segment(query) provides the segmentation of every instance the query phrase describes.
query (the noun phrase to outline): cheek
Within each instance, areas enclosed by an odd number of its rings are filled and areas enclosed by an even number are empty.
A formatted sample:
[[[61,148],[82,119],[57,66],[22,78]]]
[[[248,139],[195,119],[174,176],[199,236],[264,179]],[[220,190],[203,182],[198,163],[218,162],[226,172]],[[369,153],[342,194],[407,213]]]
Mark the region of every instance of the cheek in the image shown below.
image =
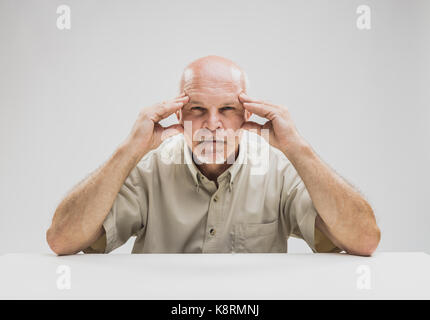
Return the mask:
[[[195,134],[198,130],[202,128],[203,123],[202,119],[196,116],[189,113],[183,113],[183,117],[182,119],[184,127],[184,134],[186,138],[189,143],[192,142],[193,145],[199,143],[195,141],[192,141]]]
[[[240,133],[240,129],[245,121],[244,116],[243,118],[243,113],[239,113],[232,115],[224,122],[225,128],[230,129],[227,133],[228,137],[228,144],[231,145],[236,145],[239,143],[240,139],[240,135],[238,136]]]
[[[198,114],[198,112],[189,111],[189,110],[187,111],[183,111],[182,113],[182,117],[183,121],[192,121],[194,123],[198,121],[198,120],[202,118],[201,115]]]
[[[230,114],[225,116],[225,118],[224,122],[227,127],[232,129],[235,130],[239,129],[245,121],[244,114],[244,112],[233,112]]]

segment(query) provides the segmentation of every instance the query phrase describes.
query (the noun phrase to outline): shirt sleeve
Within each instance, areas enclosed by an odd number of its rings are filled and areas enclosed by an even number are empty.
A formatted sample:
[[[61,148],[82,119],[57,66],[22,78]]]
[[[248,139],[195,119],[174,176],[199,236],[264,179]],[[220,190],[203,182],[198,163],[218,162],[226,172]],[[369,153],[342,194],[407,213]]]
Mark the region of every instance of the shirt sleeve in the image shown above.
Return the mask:
[[[136,166],[131,172],[120,189],[108,214],[103,223],[103,228],[105,232],[89,247],[83,250],[84,253],[108,253],[126,243],[129,238],[136,235],[144,229],[146,221],[147,212],[146,197],[138,168]]]
[[[314,206],[305,184],[295,170],[290,168],[287,175],[284,176],[284,187],[282,196],[284,208],[283,206],[285,221],[290,224],[288,228],[290,236],[302,239],[306,242],[313,252],[341,252],[342,250],[334,245],[330,239],[325,234],[315,227],[315,223],[318,212]]]

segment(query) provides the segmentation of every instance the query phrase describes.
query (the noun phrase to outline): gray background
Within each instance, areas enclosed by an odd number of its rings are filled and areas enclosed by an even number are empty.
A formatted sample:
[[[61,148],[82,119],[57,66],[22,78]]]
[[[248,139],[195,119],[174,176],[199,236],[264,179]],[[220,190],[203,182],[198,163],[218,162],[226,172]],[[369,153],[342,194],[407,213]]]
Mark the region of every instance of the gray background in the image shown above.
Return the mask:
[[[430,78],[430,1],[176,1],[0,1],[0,205],[0,252],[49,252],[44,236],[56,207],[71,188],[108,158],[130,131],[140,109],[177,95],[180,75],[185,65],[196,58],[210,54],[225,56],[235,61],[247,71],[250,79],[250,95],[288,106],[298,129],[327,163],[363,192],[375,211],[382,233],[379,251],[430,251],[429,169],[430,97],[428,86]],[[362,3],[372,8],[372,30],[362,32],[356,28],[357,8]],[[57,6],[62,4],[71,6],[72,29],[61,31],[56,28]],[[304,241],[291,240],[289,252],[310,252]],[[131,252],[130,242],[115,252]]]

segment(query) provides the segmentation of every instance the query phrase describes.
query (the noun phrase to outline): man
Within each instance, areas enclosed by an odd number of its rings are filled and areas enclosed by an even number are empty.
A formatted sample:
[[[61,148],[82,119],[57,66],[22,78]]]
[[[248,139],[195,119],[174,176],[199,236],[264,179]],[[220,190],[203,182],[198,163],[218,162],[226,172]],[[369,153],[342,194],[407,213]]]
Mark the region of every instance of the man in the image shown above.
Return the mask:
[[[324,163],[297,131],[286,107],[251,98],[246,93],[247,86],[246,75],[236,64],[222,57],[208,56],[197,60],[188,65],[181,78],[180,95],[173,99],[142,110],[130,134],[114,153],[109,160],[76,187],[59,205],[47,234],[47,241],[56,254],[73,254],[81,251],[107,253],[122,245],[132,236],[136,236],[132,253],[148,253],[287,252],[287,238],[292,236],[304,239],[314,252],[342,252],[367,256],[372,254],[380,241],[380,233],[372,209],[363,197]],[[158,122],[175,112],[179,123],[165,128]],[[263,126],[248,120],[253,113],[268,120]],[[266,138],[268,144],[255,134],[247,132],[253,130]],[[262,157],[257,156],[261,150],[265,150]]]

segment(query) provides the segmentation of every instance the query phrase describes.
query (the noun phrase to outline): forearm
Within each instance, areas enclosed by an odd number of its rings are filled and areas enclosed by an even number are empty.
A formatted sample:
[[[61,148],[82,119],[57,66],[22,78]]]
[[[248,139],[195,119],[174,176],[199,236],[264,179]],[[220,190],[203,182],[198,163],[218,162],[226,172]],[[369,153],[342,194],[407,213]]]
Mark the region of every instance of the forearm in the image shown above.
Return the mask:
[[[290,146],[289,150],[284,152],[295,168],[305,184],[314,205],[330,234],[348,253],[364,255],[369,255],[375,250],[380,238],[380,233],[371,207],[368,203],[358,192],[321,160],[308,143],[300,138],[300,143]]]
[[[246,93],[241,93],[239,97],[245,109],[269,120],[263,125],[247,121],[241,126],[247,130],[256,129],[260,133],[262,129],[268,129],[270,134],[266,138],[271,145],[281,150],[291,162],[302,179],[308,191],[314,205],[322,221],[321,225],[326,227],[326,235],[336,243],[340,243],[343,249],[350,253],[364,255],[371,254],[379,243],[380,235],[372,209],[362,196],[324,163],[316,154],[311,147],[298,133],[287,107],[266,102],[249,97]]]
[[[142,157],[133,150],[132,144],[127,142],[122,144],[113,154],[110,159],[72,190],[69,194],[59,205],[55,212],[51,226],[47,232],[47,240],[52,250],[58,254],[72,254],[78,252],[92,244],[102,233],[102,225],[121,187],[131,171]]]

